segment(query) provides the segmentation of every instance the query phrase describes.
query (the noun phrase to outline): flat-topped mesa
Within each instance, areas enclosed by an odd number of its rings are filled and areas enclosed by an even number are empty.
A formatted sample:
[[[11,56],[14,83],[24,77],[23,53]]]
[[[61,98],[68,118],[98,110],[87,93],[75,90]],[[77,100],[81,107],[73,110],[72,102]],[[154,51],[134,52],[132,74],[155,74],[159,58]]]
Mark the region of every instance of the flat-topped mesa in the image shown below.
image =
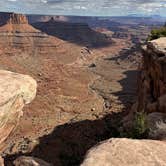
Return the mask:
[[[22,108],[23,110],[24,105],[29,103],[35,98],[36,94],[37,84],[35,80],[29,76],[10,72],[8,71],[0,70],[0,145],[5,140],[17,125],[19,121],[19,120],[23,113]]]
[[[12,24],[28,24],[28,20],[25,15],[21,14],[12,13],[10,16],[9,21],[8,19],[7,23]]]
[[[14,13],[10,13],[0,12],[0,25],[9,24],[28,24],[28,20],[25,15],[21,14]]]
[[[162,38],[148,42],[146,47],[143,48],[143,66],[139,90],[138,103],[137,111],[154,112],[166,112],[166,37],[162,37]]]

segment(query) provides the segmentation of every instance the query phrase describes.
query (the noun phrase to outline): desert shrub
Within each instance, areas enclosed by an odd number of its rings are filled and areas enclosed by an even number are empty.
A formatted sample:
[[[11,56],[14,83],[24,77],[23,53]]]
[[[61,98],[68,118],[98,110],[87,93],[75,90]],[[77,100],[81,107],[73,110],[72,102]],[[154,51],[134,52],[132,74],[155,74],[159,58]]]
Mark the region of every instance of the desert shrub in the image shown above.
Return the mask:
[[[146,138],[148,135],[148,130],[149,132],[147,121],[147,114],[144,112],[136,112],[135,115],[133,123],[132,132],[132,133],[131,137],[134,138],[139,139]]]
[[[151,32],[151,33],[148,38],[148,41],[160,38],[161,37],[166,37],[166,24],[164,27],[157,29],[153,29]]]
[[[137,112],[133,113],[133,115],[129,123],[129,126],[127,127],[123,124],[120,128],[120,137],[122,138],[126,137],[124,138],[140,139],[145,139],[147,138],[149,133],[149,129],[147,119],[147,115],[146,113],[142,111],[143,112]]]

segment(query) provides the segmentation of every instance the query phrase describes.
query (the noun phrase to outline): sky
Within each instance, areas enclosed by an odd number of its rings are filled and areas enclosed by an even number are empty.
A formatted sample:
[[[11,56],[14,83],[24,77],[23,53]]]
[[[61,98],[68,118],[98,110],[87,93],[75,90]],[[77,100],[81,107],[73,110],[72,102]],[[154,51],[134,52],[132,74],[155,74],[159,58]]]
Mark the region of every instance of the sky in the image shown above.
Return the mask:
[[[72,15],[93,16],[122,16],[135,14],[142,15],[157,15],[166,16],[166,0],[0,0],[0,11],[15,12],[19,13],[32,14],[58,15]]]

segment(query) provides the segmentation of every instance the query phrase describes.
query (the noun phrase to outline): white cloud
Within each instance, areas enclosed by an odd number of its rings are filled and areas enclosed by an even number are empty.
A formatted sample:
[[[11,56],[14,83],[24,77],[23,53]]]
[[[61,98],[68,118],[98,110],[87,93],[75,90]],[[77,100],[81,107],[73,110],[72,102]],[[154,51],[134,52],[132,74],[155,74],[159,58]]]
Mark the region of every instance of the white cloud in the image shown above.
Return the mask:
[[[6,10],[22,11],[28,13],[52,14],[70,14],[91,15],[118,15],[121,13],[126,14],[126,15],[131,13],[156,14],[157,12],[166,10],[166,0],[0,0],[0,9],[4,10],[6,7]],[[166,16],[166,11],[165,13]]]
[[[7,0],[11,2],[16,2],[18,0]]]

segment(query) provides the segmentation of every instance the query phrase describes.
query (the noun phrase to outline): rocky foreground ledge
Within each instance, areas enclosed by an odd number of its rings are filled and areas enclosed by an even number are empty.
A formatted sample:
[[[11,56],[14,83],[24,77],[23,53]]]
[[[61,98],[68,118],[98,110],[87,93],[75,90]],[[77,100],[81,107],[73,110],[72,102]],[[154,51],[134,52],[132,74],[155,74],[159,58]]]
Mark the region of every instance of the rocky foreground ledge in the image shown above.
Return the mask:
[[[166,156],[165,158],[166,152],[166,143],[160,141],[144,140],[136,140],[121,138],[123,139],[111,139],[103,142],[99,145],[91,149],[88,153],[85,159],[85,160],[81,166],[160,166],[158,165],[165,166],[166,164]]]
[[[19,121],[20,117],[22,116],[23,112],[22,110],[25,104],[28,104],[35,98],[36,94],[37,84],[35,80],[29,76],[15,73],[7,71],[1,70],[0,71],[0,144],[6,139],[16,126]]]

